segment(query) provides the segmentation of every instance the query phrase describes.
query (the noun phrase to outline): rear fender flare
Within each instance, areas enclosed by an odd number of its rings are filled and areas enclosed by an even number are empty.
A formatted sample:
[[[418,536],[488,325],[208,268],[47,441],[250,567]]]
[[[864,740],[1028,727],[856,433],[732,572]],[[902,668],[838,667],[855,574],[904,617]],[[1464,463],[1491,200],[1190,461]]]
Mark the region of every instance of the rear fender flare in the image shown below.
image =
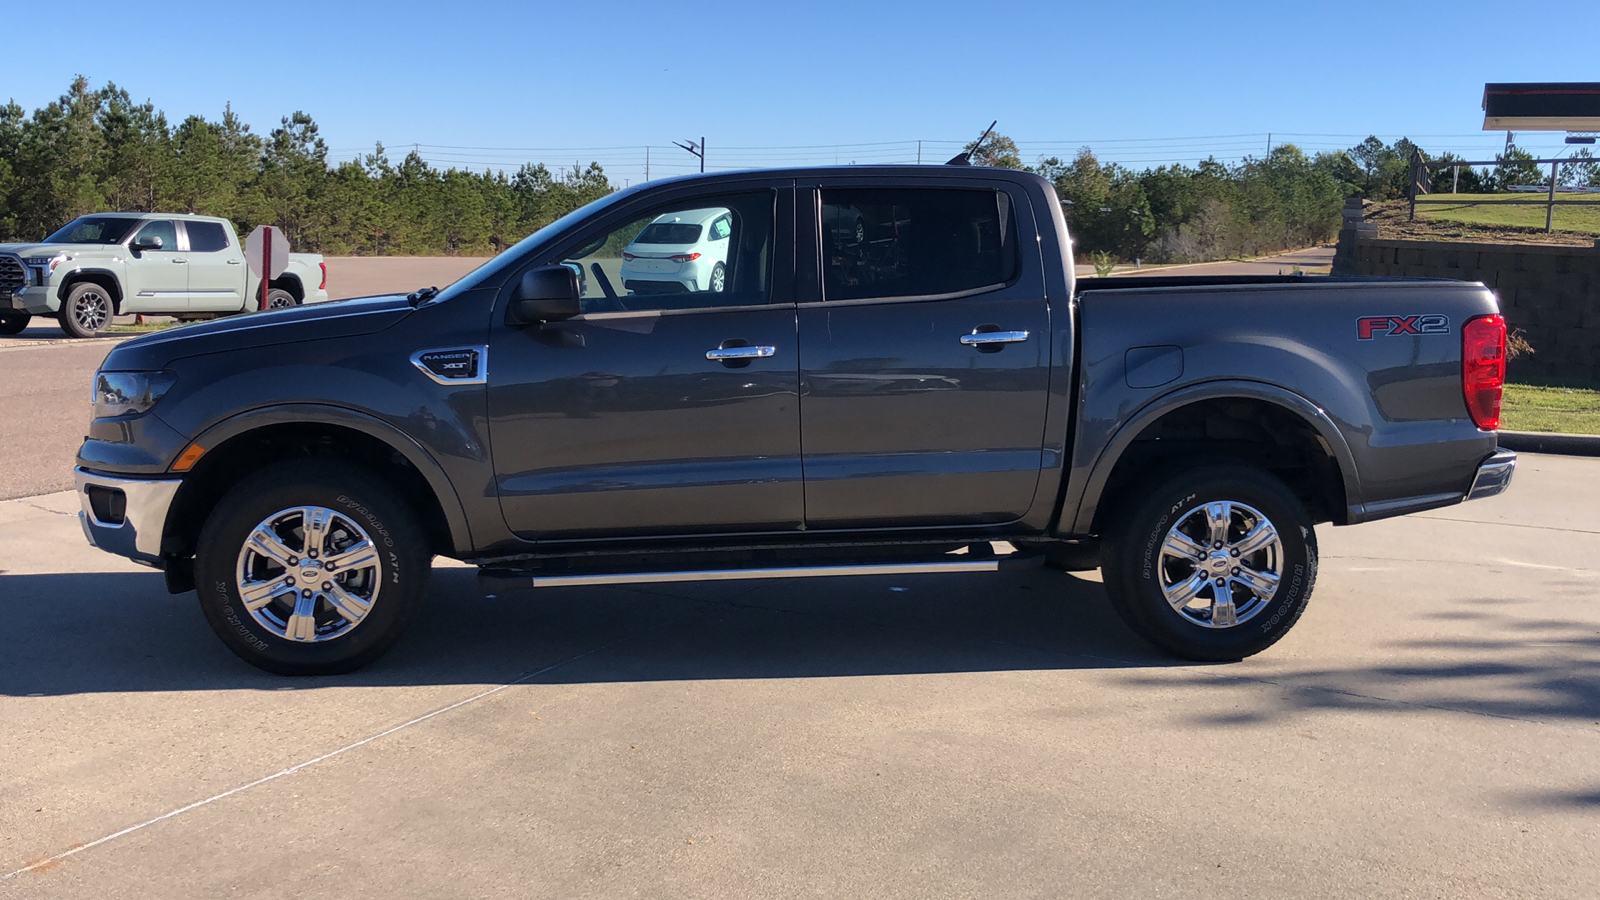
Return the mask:
[[[1347,508],[1359,502],[1360,488],[1357,470],[1351,450],[1341,431],[1324,410],[1301,395],[1268,383],[1240,380],[1226,380],[1190,385],[1152,400],[1131,417],[1116,433],[1099,455],[1084,483],[1082,494],[1075,505],[1070,495],[1063,507],[1059,531],[1068,534],[1088,534],[1112,471],[1127,449],[1144,430],[1163,416],[1182,407],[1205,400],[1243,398],[1260,400],[1275,404],[1295,414],[1313,428],[1331,450],[1342,477]]]

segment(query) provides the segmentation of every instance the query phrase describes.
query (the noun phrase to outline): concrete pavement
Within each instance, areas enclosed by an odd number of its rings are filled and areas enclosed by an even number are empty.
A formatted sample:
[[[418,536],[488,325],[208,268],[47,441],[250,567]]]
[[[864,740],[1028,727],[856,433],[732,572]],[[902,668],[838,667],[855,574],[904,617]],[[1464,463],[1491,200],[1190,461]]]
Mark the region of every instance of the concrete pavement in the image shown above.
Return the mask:
[[[366,671],[338,678],[285,681],[238,663],[204,627],[192,595],[166,596],[159,576],[83,545],[70,493],[0,503],[0,622],[0,897],[733,896],[1590,897],[1600,871],[1600,543],[1600,460],[1527,455],[1506,496],[1352,529],[1322,528],[1323,566],[1315,598],[1295,632],[1263,656],[1230,666],[1173,665],[1137,641],[1112,617],[1095,576],[1049,573],[574,589],[483,599],[465,568],[440,566],[428,610],[394,652]]]

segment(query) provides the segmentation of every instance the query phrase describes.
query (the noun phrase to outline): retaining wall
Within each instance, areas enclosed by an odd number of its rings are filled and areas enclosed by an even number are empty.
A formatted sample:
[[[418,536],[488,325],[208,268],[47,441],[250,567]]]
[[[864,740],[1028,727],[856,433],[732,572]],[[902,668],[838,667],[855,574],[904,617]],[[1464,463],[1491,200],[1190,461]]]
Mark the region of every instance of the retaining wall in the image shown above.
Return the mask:
[[[1593,247],[1573,247],[1376,239],[1351,228],[1342,231],[1332,273],[1412,277],[1436,277],[1481,282],[1497,291],[1510,328],[1521,329],[1536,352],[1510,362],[1510,377],[1569,380],[1600,384],[1600,241]]]

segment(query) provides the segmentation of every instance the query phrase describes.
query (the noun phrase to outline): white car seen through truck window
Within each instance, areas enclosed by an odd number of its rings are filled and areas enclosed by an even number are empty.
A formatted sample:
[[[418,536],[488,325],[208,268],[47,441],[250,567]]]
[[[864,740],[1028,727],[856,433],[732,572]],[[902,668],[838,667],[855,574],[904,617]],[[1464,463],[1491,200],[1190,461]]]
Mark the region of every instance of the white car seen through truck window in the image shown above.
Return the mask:
[[[658,217],[646,226],[624,249],[621,271],[624,289],[635,294],[694,292],[721,292],[725,290],[730,237],[732,230],[732,212],[725,208],[708,208],[669,213]]]

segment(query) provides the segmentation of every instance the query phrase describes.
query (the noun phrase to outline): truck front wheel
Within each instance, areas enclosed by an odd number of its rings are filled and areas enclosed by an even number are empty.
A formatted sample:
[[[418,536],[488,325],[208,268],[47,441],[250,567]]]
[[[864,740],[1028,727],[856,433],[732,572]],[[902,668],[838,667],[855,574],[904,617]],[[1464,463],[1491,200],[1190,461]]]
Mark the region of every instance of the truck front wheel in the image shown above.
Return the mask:
[[[1211,465],[1176,473],[1131,496],[1108,530],[1103,571],[1105,585],[1115,610],[1134,631],[1171,654],[1194,661],[1233,661],[1261,652],[1284,636],[1303,613],[1311,594],[1317,571],[1317,548],[1312,522],[1296,496],[1282,482],[1263,470],[1237,465]]]
[[[68,336],[80,338],[94,337],[103,333],[111,323],[114,307],[108,291],[100,285],[92,282],[81,282],[68,292],[59,314],[60,327]]]
[[[396,641],[423,603],[430,572],[431,551],[415,513],[389,485],[354,466],[328,460],[284,462],[261,470],[228,491],[204,525],[196,557],[196,581],[201,607],[211,628],[234,653],[258,668],[284,675],[327,675],[352,671],[373,661]]]
[[[28,313],[5,312],[0,314],[0,335],[14,335],[23,331],[29,324],[31,317]]]

